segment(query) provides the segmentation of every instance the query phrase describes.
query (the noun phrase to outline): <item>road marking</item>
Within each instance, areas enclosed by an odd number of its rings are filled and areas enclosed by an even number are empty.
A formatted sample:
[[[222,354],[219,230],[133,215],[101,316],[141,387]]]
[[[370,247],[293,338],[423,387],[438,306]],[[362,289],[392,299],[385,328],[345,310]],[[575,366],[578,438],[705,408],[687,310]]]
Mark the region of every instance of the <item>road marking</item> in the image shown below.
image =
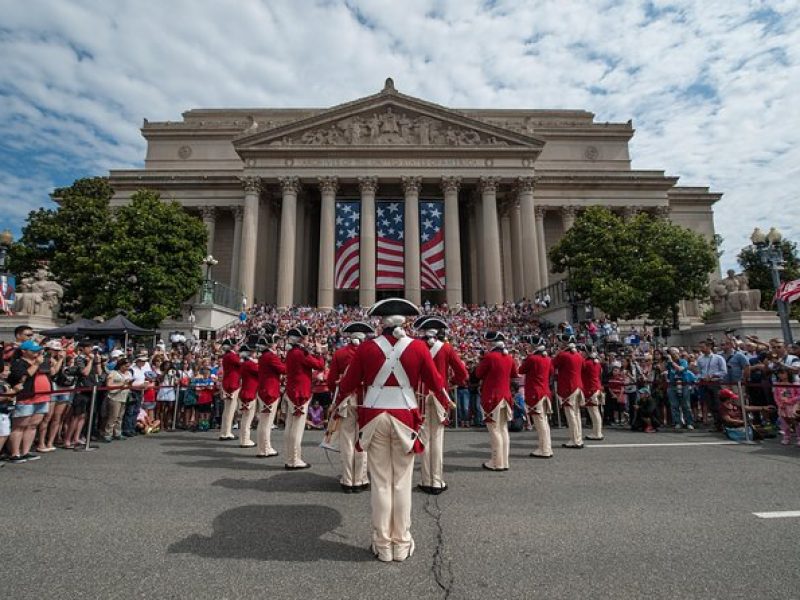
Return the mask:
[[[664,443],[639,443],[617,444],[593,444],[585,446],[588,448],[636,448],[659,447],[697,446],[703,446],[738,445],[738,442],[730,441],[715,441],[713,442],[686,442]]]
[[[759,512],[753,513],[756,517],[764,519],[781,518],[796,518],[800,517],[800,511],[773,511],[771,512]]]

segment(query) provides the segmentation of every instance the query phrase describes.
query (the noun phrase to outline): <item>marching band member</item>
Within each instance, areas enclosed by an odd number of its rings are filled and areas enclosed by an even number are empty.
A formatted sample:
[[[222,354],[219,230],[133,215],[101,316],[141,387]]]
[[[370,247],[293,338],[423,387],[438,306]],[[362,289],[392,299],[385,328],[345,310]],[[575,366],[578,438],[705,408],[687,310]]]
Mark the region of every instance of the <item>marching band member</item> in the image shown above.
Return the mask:
[[[480,395],[488,431],[489,429],[492,456],[490,462],[482,464],[482,468],[493,471],[504,471],[509,469],[509,445],[508,422],[513,418],[513,396],[511,390],[511,379],[518,377],[516,362],[505,348],[504,335],[499,332],[490,331],[484,334],[484,339],[491,344],[491,350],[485,353],[476,370],[476,376],[482,380]]]
[[[538,448],[531,452],[530,456],[535,458],[548,459],[553,456],[548,415],[551,411],[551,380],[554,371],[551,358],[547,354],[542,338],[537,337],[530,340],[536,350],[525,359],[519,369],[519,373],[525,375],[525,400],[531,420],[537,433],[538,441]]]
[[[390,298],[378,302],[369,310],[369,315],[382,317],[384,328],[381,335],[360,345],[339,386],[339,393],[343,398],[355,393],[364,386],[366,390],[359,411],[359,446],[368,452],[368,466],[371,482],[372,528],[372,551],[380,561],[403,561],[413,554],[415,545],[410,531],[411,519],[411,496],[414,455],[422,450],[418,437],[420,417],[415,391],[423,382],[444,405],[450,401],[426,344],[408,337],[403,327],[407,316],[419,316],[419,310],[412,302],[398,298]]]
[[[375,334],[374,330],[369,324],[361,322],[353,322],[342,328],[341,333],[349,338],[349,343],[336,351],[332,357],[327,380],[328,387],[334,397],[329,424],[338,425],[338,443],[342,464],[342,475],[339,483],[345,493],[356,493],[369,489],[369,481],[367,471],[367,453],[357,448],[358,434],[358,401],[357,393],[344,397],[337,392],[337,385],[352,361],[360,344],[365,340],[368,334]]]
[[[239,392],[240,425],[239,432],[240,448],[252,448],[255,444],[251,439],[251,427],[256,406],[254,401],[257,395],[258,387],[258,363],[252,352],[251,348],[246,343],[241,345],[239,349],[241,381],[241,386]]]
[[[256,457],[263,458],[277,456],[278,452],[271,446],[271,432],[277,409],[277,405],[280,398],[280,379],[286,372],[286,366],[277,353],[275,348],[278,338],[274,326],[266,328],[266,333],[258,339],[256,347],[261,353],[258,362],[258,394],[259,420],[256,433],[257,451]]]
[[[420,439],[424,447],[421,457],[421,482],[417,487],[427,494],[438,495],[448,489],[443,479],[443,451],[444,431],[452,404],[442,405],[429,390],[423,389],[424,406],[423,415],[423,424],[420,430]],[[446,389],[450,389],[452,383],[456,385],[464,385],[469,376],[465,366],[452,345],[443,340],[448,325],[439,317],[420,317],[414,324],[415,329],[422,332],[422,336],[429,348],[432,359],[441,377]]]
[[[233,349],[233,341],[225,338],[222,343],[223,354],[222,361],[223,378],[222,382],[223,398],[224,407],[221,422],[220,440],[232,440],[236,439],[232,432],[232,428],[237,406],[241,379],[240,367],[241,363],[240,357]]]
[[[593,440],[600,440],[604,439],[602,431],[602,417],[600,411],[600,406],[604,405],[605,399],[601,379],[602,365],[596,352],[584,348],[584,360],[581,372],[582,384],[584,403],[592,423],[592,431],[591,435],[585,435],[586,439]]]
[[[565,448],[580,449],[584,447],[582,439],[581,425],[580,406],[583,399],[581,374],[583,365],[583,357],[578,353],[574,342],[569,342],[565,349],[558,352],[552,362],[557,374],[556,383],[556,392],[557,398],[565,413],[570,435],[570,442],[561,445]]]
[[[286,470],[293,470],[305,469],[311,466],[303,461],[301,455],[301,444],[306,421],[306,416],[311,395],[312,370],[324,370],[325,364],[323,358],[311,354],[303,345],[304,340],[308,334],[307,328],[301,324],[287,331],[287,340],[292,347],[286,355],[286,394],[289,401],[289,408],[286,415],[285,440]]]

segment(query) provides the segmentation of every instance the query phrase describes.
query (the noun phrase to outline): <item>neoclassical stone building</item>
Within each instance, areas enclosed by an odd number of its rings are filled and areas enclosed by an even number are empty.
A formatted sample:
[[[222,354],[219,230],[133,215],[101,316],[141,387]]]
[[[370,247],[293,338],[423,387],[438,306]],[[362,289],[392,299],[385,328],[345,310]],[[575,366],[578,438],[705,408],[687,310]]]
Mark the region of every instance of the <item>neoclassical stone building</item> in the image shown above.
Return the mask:
[[[144,169],[111,171],[116,203],[124,203],[139,188],[152,188],[200,216],[209,230],[208,251],[220,261],[212,277],[242,291],[249,300],[287,305],[306,304],[330,307],[341,302],[369,305],[382,296],[399,292],[376,288],[376,210],[382,199],[397,200],[404,215],[402,294],[413,301],[494,303],[532,296],[556,279],[548,269],[547,250],[570,228],[578,211],[590,205],[605,205],[627,216],[646,210],[711,237],[714,233],[712,206],[721,196],[705,188],[676,186],[678,179],[657,171],[632,170],[628,144],[634,133],[631,123],[596,123],[592,113],[579,110],[493,109],[452,109],[399,93],[390,78],[379,93],[329,108],[303,109],[196,109],[184,112],[182,122],[144,122],[142,132],[148,143]],[[357,202],[361,209],[358,289],[336,289],[334,270],[338,205],[343,200]],[[444,273],[441,289],[422,289],[420,270],[420,202],[443,201]]]

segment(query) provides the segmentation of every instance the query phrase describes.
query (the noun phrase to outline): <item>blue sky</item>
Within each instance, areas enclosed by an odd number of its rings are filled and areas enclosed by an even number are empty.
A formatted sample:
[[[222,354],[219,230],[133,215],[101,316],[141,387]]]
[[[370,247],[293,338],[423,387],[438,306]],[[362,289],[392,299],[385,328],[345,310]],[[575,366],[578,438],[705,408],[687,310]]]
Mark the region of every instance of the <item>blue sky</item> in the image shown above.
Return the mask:
[[[197,107],[328,106],[376,92],[389,75],[403,92],[454,107],[573,108],[594,111],[598,121],[632,121],[637,131],[631,145],[634,169],[662,169],[681,178],[680,185],[707,185],[725,195],[714,211],[717,230],[725,239],[724,268],[731,265],[754,225],[777,225],[794,240],[800,240],[800,68],[800,3],[793,1],[562,1],[384,0],[366,1],[142,0],[138,2],[46,0],[0,0],[0,224],[18,233],[29,210],[50,205],[48,192],[77,178],[142,165],[146,145],[139,132],[142,120],[179,120],[181,111]]]

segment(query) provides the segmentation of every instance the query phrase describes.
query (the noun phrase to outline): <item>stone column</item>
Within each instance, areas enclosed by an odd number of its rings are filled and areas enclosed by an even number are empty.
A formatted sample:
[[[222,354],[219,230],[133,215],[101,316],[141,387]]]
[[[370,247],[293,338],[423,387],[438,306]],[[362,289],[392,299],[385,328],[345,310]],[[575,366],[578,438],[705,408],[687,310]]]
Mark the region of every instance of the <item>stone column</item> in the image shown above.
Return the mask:
[[[534,202],[534,177],[520,177],[517,181],[517,191],[520,209],[521,231],[522,263],[524,275],[524,295],[529,299],[534,299],[537,291],[542,287],[540,272],[539,251],[536,236],[536,222]]]
[[[549,272],[544,224],[544,218],[546,210],[544,206],[537,206],[534,208],[535,214],[536,238],[538,253],[540,280],[541,285],[540,289],[549,286]]]
[[[361,225],[360,248],[360,280],[359,301],[362,306],[370,306],[374,304],[376,299],[375,283],[376,275],[375,271],[376,255],[375,196],[377,190],[378,182],[377,177],[360,177],[359,182],[361,197]]]
[[[499,225],[500,233],[503,294],[504,302],[514,298],[513,281],[513,267],[511,235],[511,205],[507,201],[500,203],[499,211]]]
[[[422,184],[421,177],[412,176],[410,177],[402,177],[402,184],[405,196],[404,208],[405,212],[404,251],[405,269],[404,267],[405,298],[418,306],[421,302],[420,248],[419,217],[419,192]]]
[[[319,261],[318,290],[317,306],[322,309],[333,309],[334,293],[334,264],[335,242],[335,200],[338,187],[338,181],[336,177],[319,177],[319,186],[321,195],[320,218],[320,238]]]
[[[561,209],[562,222],[563,228],[564,234],[571,229],[574,224],[577,212],[577,206],[563,206]]]
[[[281,232],[280,249],[279,254],[277,304],[280,309],[292,306],[294,293],[295,247],[297,212],[297,197],[301,187],[298,177],[280,177],[279,181],[282,191]]]
[[[240,205],[231,207],[234,220],[234,232],[232,258],[231,271],[231,280],[230,284],[232,288],[241,290],[240,275],[240,256],[242,236],[242,225],[244,213],[244,207]]]
[[[207,255],[213,255],[215,231],[216,211],[216,206],[204,206],[200,208],[202,219],[207,230]]]
[[[239,255],[239,286],[249,305],[253,305],[254,299],[256,252],[259,211],[259,196],[261,188],[260,177],[243,177],[241,180],[245,189],[244,211],[241,229],[241,245]]]
[[[461,265],[461,252],[460,229],[458,196],[461,181],[461,177],[442,177],[442,187],[444,194],[445,261],[446,299],[448,306],[452,307],[463,303],[463,289]]]
[[[521,211],[519,202],[513,202],[510,208],[510,228],[511,256],[513,291],[514,300],[520,299],[524,296],[531,298],[525,287],[527,276],[523,264],[524,264],[523,253],[527,256],[530,251],[529,247],[523,247],[523,235],[521,227]],[[538,261],[538,248],[536,254]]]
[[[483,264],[485,287],[485,299],[488,305],[498,305],[503,302],[502,293],[502,270],[499,231],[496,194],[500,178],[488,176],[480,178],[481,203],[482,231],[484,258]]]

